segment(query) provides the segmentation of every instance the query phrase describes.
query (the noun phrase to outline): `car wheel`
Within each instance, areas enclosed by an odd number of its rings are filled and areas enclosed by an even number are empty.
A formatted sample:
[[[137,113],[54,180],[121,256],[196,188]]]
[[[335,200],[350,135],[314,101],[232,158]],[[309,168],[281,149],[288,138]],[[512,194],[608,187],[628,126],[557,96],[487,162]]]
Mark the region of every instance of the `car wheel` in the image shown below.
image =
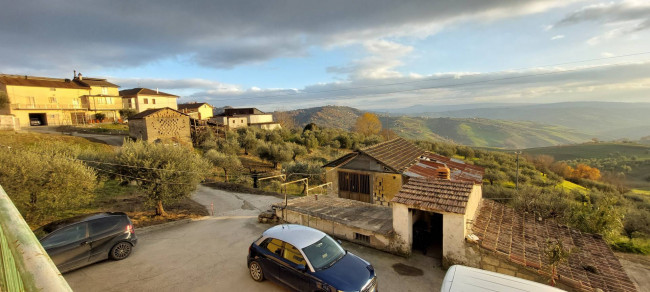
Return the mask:
[[[249,269],[251,277],[256,281],[263,281],[264,279],[264,275],[261,267],[257,261],[251,261],[251,263],[249,265]]]
[[[116,260],[121,260],[127,258],[130,254],[132,250],[132,246],[130,243],[126,242],[119,242],[110,250],[110,254],[111,259]]]

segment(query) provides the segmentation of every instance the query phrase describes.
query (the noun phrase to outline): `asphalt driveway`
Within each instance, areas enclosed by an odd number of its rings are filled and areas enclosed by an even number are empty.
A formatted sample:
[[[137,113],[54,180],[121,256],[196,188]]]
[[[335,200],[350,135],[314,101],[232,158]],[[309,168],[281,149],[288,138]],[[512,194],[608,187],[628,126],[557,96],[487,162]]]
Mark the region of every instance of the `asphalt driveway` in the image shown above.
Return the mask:
[[[205,205],[215,204],[215,215],[185,224],[181,224],[139,235],[139,243],[130,257],[121,261],[104,261],[63,275],[74,291],[286,291],[283,287],[271,281],[255,282],[250,278],[246,264],[246,257],[250,243],[259,237],[263,231],[272,225],[258,224],[256,216],[260,210],[264,210],[280,198],[247,194],[232,193],[200,187],[194,199]],[[433,258],[417,255],[407,259],[358,245],[344,242],[344,247],[372,263],[377,271],[380,291],[438,291],[445,273],[439,268],[439,262]]]

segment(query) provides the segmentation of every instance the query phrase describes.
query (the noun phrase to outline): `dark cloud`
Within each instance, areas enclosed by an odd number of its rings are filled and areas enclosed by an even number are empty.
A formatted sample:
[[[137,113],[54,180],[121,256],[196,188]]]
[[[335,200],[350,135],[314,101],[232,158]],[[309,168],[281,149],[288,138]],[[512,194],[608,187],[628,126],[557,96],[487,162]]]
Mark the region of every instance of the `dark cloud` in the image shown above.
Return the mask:
[[[346,0],[326,1],[211,1],[144,0],[84,1],[32,0],[26,1],[4,1],[0,10],[0,70],[21,68],[32,70],[70,70],[74,68],[131,67],[177,56],[192,56],[191,60],[205,66],[224,68],[281,57],[305,55],[309,47],[361,42],[368,39],[415,34],[428,35],[444,24],[465,19],[492,19],[537,12],[559,5],[558,1],[544,0],[513,1],[501,0],[432,1],[426,0],[410,1],[375,0],[353,1]]]
[[[624,2],[592,5],[584,7],[566,16],[555,25],[557,26],[573,24],[584,22],[605,22],[628,21],[638,20],[644,22],[637,27],[637,30],[641,30],[650,27],[650,6],[649,4],[635,1],[622,1]]]

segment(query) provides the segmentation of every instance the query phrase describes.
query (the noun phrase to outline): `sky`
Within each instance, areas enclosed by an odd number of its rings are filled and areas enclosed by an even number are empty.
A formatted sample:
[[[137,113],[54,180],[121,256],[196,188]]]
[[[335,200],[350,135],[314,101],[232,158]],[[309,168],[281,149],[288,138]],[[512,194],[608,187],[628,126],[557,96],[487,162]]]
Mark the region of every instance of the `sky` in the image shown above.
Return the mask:
[[[401,1],[380,0],[280,1],[147,0],[75,1],[51,0],[17,1],[0,0],[0,73],[65,78],[70,78],[75,70],[88,77],[103,77],[125,89],[137,87],[154,88],[181,96],[179,102],[207,102],[215,106],[253,106],[268,111],[331,105],[350,106],[365,110],[395,111],[408,107],[496,103],[538,103],[590,101],[648,102],[650,97],[650,1],[638,0],[608,1],[489,0]]]

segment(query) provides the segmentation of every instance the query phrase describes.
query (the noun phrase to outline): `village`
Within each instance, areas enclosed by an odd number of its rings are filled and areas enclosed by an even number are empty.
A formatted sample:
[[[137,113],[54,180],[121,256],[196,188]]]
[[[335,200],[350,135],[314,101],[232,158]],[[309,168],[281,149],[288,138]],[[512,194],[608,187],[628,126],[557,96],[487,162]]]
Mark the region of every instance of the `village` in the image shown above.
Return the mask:
[[[311,173],[288,172],[284,164],[296,163],[296,157],[310,154],[312,149],[291,152],[286,159],[274,159],[271,141],[266,148],[267,157],[250,162],[247,147],[246,154],[238,153],[244,165],[235,176],[248,178],[231,184],[250,184],[246,190],[230,191],[223,186],[229,184],[227,167],[223,166],[225,178],[218,183],[203,179],[192,186],[191,199],[206,209],[205,216],[136,228],[139,241],[130,258],[116,262],[106,261],[62,275],[73,290],[221,290],[230,289],[282,291],[281,286],[250,281],[243,259],[247,248],[265,229],[277,224],[298,224],[316,229],[342,241],[345,248],[371,262],[377,271],[381,291],[433,291],[442,285],[445,270],[454,265],[462,265],[546,284],[551,280],[560,288],[570,291],[637,291],[635,285],[602,236],[581,231],[512,207],[500,201],[483,197],[483,186],[488,182],[484,168],[464,159],[442,155],[422,148],[415,142],[396,136],[343,151],[331,151],[334,158],[321,163],[318,171]],[[284,127],[273,115],[254,108],[224,108],[218,113],[213,105],[204,102],[176,103],[179,97],[153,88],[122,89],[108,79],[87,77],[75,71],[72,78],[0,75],[0,92],[6,93],[8,102],[0,111],[0,130],[10,133],[36,133],[49,136],[77,136],[121,148],[134,141],[204,151],[208,135],[217,143],[212,149],[225,153],[221,145],[232,135],[251,133],[260,137],[281,131]],[[103,125],[120,125],[129,131],[117,135],[55,130],[61,127],[93,127]],[[559,242],[572,251],[565,261],[552,262],[546,254],[550,242]],[[145,185],[144,178],[119,174],[116,178]],[[251,163],[266,164],[263,168],[250,167]],[[270,185],[276,188],[256,191]]]

